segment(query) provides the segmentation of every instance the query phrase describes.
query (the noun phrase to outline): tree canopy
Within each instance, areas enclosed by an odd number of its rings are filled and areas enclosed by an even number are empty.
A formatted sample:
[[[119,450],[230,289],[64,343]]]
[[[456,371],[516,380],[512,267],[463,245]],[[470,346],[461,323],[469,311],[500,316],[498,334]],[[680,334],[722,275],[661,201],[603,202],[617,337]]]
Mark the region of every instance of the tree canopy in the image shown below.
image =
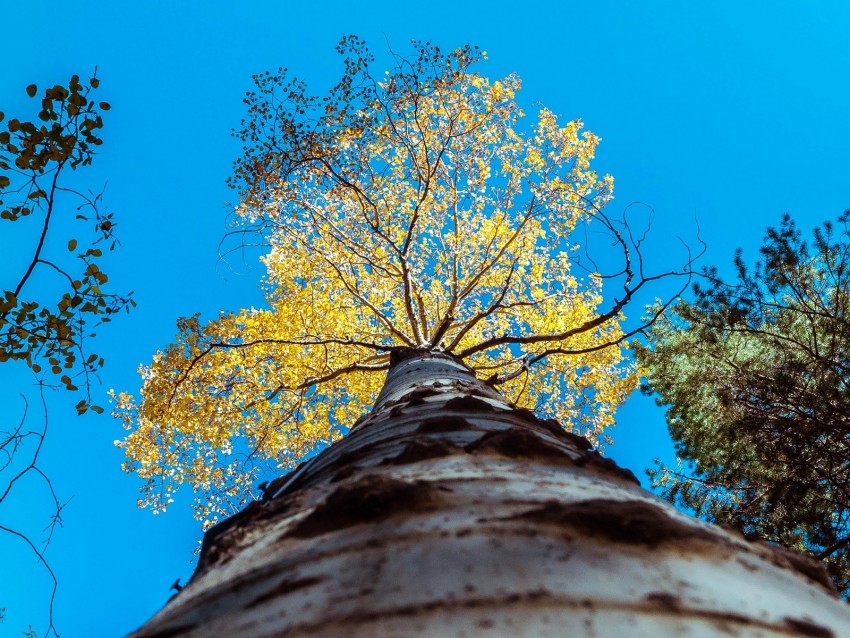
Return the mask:
[[[119,444],[127,454],[126,468],[145,480],[140,505],[162,510],[180,485],[188,482],[199,494],[196,513],[208,523],[246,498],[266,461],[285,468],[345,432],[370,406],[383,382],[392,348],[404,347],[451,352],[520,406],[541,410],[596,442],[603,440],[615,410],[636,385],[635,369],[624,359],[623,309],[640,289],[657,278],[644,275],[637,241],[602,210],[612,196],[613,178],[596,174],[590,165],[599,141],[579,120],[563,121],[545,107],[529,123],[515,99],[521,82],[514,74],[494,82],[472,69],[484,55],[469,45],[447,54],[426,43],[416,43],[412,57],[393,56],[394,68],[376,77],[370,68],[374,58],[357,38],[344,38],[339,48],[346,66],[341,81],[322,97],[308,93],[306,85],[283,70],[254,77],[257,88],[246,96],[248,114],[235,134],[244,144],[244,155],[235,162],[231,185],[239,194],[234,233],[245,244],[264,244],[266,308],[225,313],[206,324],[197,316],[180,319],[178,337],[141,370],[144,381],[139,398],[119,393],[116,411],[129,433]],[[597,223],[619,250],[619,263],[606,275],[587,259],[574,239],[578,226]],[[606,300],[601,287],[606,276],[617,283],[616,298]]]
[[[647,377],[646,391],[658,393],[658,403],[667,406],[667,422],[683,463],[678,468],[658,467],[652,474],[655,485],[670,499],[713,521],[730,524],[751,536],[809,552],[824,560],[837,585],[847,595],[850,585],[850,389],[850,322],[850,211],[815,231],[811,244],[803,239],[792,218],[785,216],[778,228],[769,228],[761,250],[761,260],[749,268],[739,250],[735,257],[736,281],[727,284],[718,277],[716,269],[706,270],[707,283],[695,287],[693,299],[677,302],[671,315],[650,328],[652,348],[636,348]]]

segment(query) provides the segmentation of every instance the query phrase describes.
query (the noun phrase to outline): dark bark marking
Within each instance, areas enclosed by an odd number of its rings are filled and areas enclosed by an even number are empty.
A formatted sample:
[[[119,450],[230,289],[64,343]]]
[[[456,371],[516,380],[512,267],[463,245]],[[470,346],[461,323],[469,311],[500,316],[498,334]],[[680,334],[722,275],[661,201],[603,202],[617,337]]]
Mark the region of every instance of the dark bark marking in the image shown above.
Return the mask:
[[[338,458],[333,461],[333,466],[342,468],[331,477],[330,482],[333,483],[341,481],[348,478],[362,468],[356,464],[361,460],[368,458],[374,454],[372,446],[364,446],[341,453]]]
[[[214,565],[224,562],[230,558],[230,551],[244,535],[244,530],[253,526],[256,522],[270,517],[288,509],[290,504],[287,500],[278,498],[272,501],[261,502],[257,501],[250,502],[243,510],[212,527],[204,534],[197,569],[192,579]]]
[[[477,440],[467,445],[464,449],[470,453],[495,454],[511,458],[532,458],[561,461],[567,463],[572,460],[566,451],[545,441],[530,431],[520,428],[512,428],[508,430],[488,432]]]
[[[549,501],[543,506],[509,518],[562,525],[618,543],[645,545],[651,547],[686,539],[704,541],[714,544],[722,545],[731,542],[700,527],[688,525],[672,518],[662,509],[645,502],[604,499],[595,499],[574,503],[564,503]],[[821,563],[805,555],[776,546],[764,546],[767,550],[765,558],[777,566],[802,575],[837,596],[834,585]]]
[[[446,410],[462,412],[490,413],[496,411],[496,408],[490,403],[472,395],[465,395],[467,396],[456,397],[449,400],[444,404]]]
[[[524,420],[534,424],[540,424],[541,421],[533,411],[527,408],[522,408],[516,407],[512,410],[512,414]]]
[[[681,608],[681,602],[678,596],[671,594],[668,592],[662,592],[651,592],[645,595],[644,599],[657,605],[665,610],[676,611]]]
[[[448,456],[464,452],[463,450],[451,442],[446,440],[422,439],[413,439],[405,445],[404,449],[396,456],[384,459],[380,465],[401,465],[413,463],[424,460]]]
[[[289,531],[289,536],[300,538],[310,538],[331,532],[369,522],[377,522],[399,513],[421,512],[431,509],[437,499],[436,492],[427,481],[409,482],[382,476],[369,474],[353,483],[341,486]]]
[[[456,392],[469,394],[482,397],[505,399],[499,393],[488,386],[484,385],[477,381],[472,381],[455,378],[448,382],[445,387]]]
[[[296,470],[292,470],[284,475],[276,478],[269,482],[264,492],[264,499],[266,494],[270,495],[273,494],[293,476]]]
[[[409,406],[414,406],[422,404],[425,402],[425,398],[440,394],[440,391],[431,386],[419,388],[399,398],[398,403],[405,403]]]
[[[624,480],[640,486],[640,482],[631,470],[620,466],[610,458],[604,457],[596,451],[589,451],[583,456],[575,460],[575,464],[579,466],[587,466],[598,470],[604,473],[612,475]]]
[[[556,419],[550,418],[539,418],[532,410],[525,408],[515,408],[512,412],[512,414],[530,423],[539,427],[561,439],[567,441],[577,448],[581,451],[588,451],[592,449],[593,445],[587,438],[566,430]]]
[[[320,628],[326,632],[322,635],[328,635],[328,625],[350,629],[358,625],[394,617],[395,618],[414,617],[437,610],[476,609],[492,609],[501,610],[508,605],[521,604],[528,601],[558,600],[553,594],[542,588],[530,591],[499,596],[483,597],[474,599],[448,600],[434,600],[395,606],[388,609],[358,611],[312,625],[295,626],[290,630],[312,632]],[[346,632],[338,630],[340,636]]]
[[[754,572],[758,571],[759,567],[751,562],[743,559],[739,557],[736,561],[749,572]]]
[[[576,606],[591,613],[598,608],[592,599],[577,600],[561,598],[545,590],[541,590],[497,596],[455,600],[435,600],[388,608],[383,608],[378,611],[357,611],[341,616],[325,618],[315,623],[291,626],[292,633],[303,633],[329,635],[343,635],[366,623],[393,618],[414,617],[439,610],[480,610],[491,609],[503,612],[508,606],[525,602],[549,603],[562,609]],[[767,630],[773,633],[784,633],[815,638],[836,638],[834,632],[809,620],[785,618],[781,625],[737,613],[687,608],[682,620],[698,618],[714,623],[717,628],[731,635],[739,635],[739,631]],[[627,604],[612,607],[639,614],[647,613],[646,606],[639,604],[631,605]],[[682,609],[658,609],[660,614],[670,614],[675,618]],[[589,636],[592,632],[593,618],[586,618],[584,622]]]
[[[543,506],[502,520],[527,520],[536,522],[567,526],[587,534],[606,539],[613,542],[657,547],[662,544],[687,539],[701,540],[722,544],[722,539],[699,527],[687,525],[672,518],[663,509],[644,502],[603,499],[594,499],[572,503],[563,503],[556,501],[548,501]]]
[[[436,417],[423,420],[415,431],[422,434],[451,432],[460,431],[475,430],[479,429],[465,419],[457,416],[446,416],[442,417]]]
[[[516,408],[511,413],[569,443],[573,447],[584,454],[575,461],[576,465],[591,467],[603,472],[640,486],[640,481],[629,469],[621,467],[612,460],[603,456],[598,452],[592,450],[593,445],[584,437],[565,430],[557,420],[549,418],[543,419],[536,416],[531,410],[524,408]]]
[[[594,446],[584,437],[568,431],[564,429],[562,425],[555,419],[548,418],[546,419],[537,419],[536,424],[551,433],[560,438],[568,441],[582,451],[588,451]]]
[[[837,597],[838,593],[834,582],[830,577],[823,563],[807,555],[785,548],[762,541],[755,541],[769,550],[769,560],[776,566],[794,571],[820,585],[830,593]]]
[[[784,624],[791,630],[802,636],[808,636],[816,638],[835,638],[834,632],[827,628],[817,624],[807,619],[801,619],[785,617]]]
[[[293,592],[318,584],[327,580],[328,576],[312,576],[298,579],[287,578],[283,580],[277,585],[254,599],[245,606],[246,609],[253,608],[273,599],[285,596]]]
[[[592,444],[584,437],[565,430],[556,419],[539,419],[531,410],[524,408],[517,408],[512,411],[512,414],[556,436],[560,439],[565,441],[584,454],[574,461],[577,466],[588,466],[607,474],[615,476],[621,479],[640,486],[640,481],[629,469],[621,467],[612,460],[603,456],[598,452],[592,450]]]
[[[397,346],[390,349],[390,370],[406,359],[427,355],[431,358],[444,358],[459,363],[468,369],[468,366],[460,359],[453,354],[448,352],[439,352],[437,357],[433,352],[426,349],[416,347],[402,346]]]
[[[512,414],[526,421],[531,424],[543,429],[561,439],[568,441],[580,450],[584,451],[590,450],[593,446],[586,438],[564,429],[562,425],[556,419],[550,418],[540,418],[531,410],[527,408],[514,408]]]
[[[360,416],[349,429],[349,433],[360,427],[364,425],[371,420],[372,413],[367,413]]]
[[[166,628],[159,630],[154,633],[147,636],[147,638],[173,638],[177,636],[183,635],[195,628],[196,624],[195,622],[190,624],[183,624],[176,626]]]
[[[440,389],[434,386],[429,386],[416,389],[402,396],[395,400],[386,402],[381,408],[381,412],[388,410],[388,419],[396,418],[402,415],[408,408],[418,406],[424,404],[427,397],[435,396],[441,393]]]
[[[303,472],[301,476],[298,474],[314,459],[311,459],[300,463],[293,469],[284,475],[270,481],[264,490],[264,495],[260,500],[264,502],[272,499],[271,495],[276,494],[280,488],[292,479],[297,476],[297,477],[287,489],[287,493],[293,491],[293,487],[297,486],[303,478]],[[280,500],[282,494],[277,496],[274,500]]]
[[[368,458],[373,453],[369,446],[364,446],[343,452],[333,461],[333,465],[345,467],[350,466],[355,466],[357,462],[365,458]]]
[[[330,479],[330,483],[336,483],[345,480],[349,478],[357,472],[360,468],[353,465],[349,465],[344,467],[335,473]]]

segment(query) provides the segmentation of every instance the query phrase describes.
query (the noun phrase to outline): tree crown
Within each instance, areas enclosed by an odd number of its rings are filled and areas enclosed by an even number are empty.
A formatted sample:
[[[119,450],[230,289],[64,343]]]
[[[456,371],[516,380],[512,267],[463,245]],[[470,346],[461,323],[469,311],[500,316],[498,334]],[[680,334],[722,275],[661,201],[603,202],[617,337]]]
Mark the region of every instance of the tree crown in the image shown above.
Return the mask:
[[[395,67],[380,77],[371,73],[373,58],[361,41],[346,37],[338,49],[346,58],[343,78],[324,98],[308,94],[305,84],[283,71],[255,76],[256,90],[247,95],[248,116],[235,134],[245,143],[230,184],[239,192],[235,236],[265,244],[267,308],[228,313],[205,325],[196,316],[180,320],[177,341],[159,353],[143,372],[141,401],[119,394],[118,411],[130,433],[122,443],[129,458],[125,466],[147,480],[143,504],[162,509],[179,483],[188,482],[205,492],[197,511],[204,518],[223,512],[224,499],[244,497],[264,456],[285,467],[344,432],[370,405],[381,386],[392,348],[405,347],[451,352],[519,405],[544,409],[568,427],[600,441],[617,407],[635,386],[635,376],[618,346],[627,337],[620,325],[622,308],[650,278],[634,272],[628,241],[602,210],[612,196],[613,178],[599,175],[589,167],[599,140],[576,120],[561,124],[553,112],[543,107],[529,127],[515,98],[521,83],[515,75],[493,82],[472,69],[483,54],[470,46],[445,54],[429,44],[417,43],[413,57],[394,56]],[[582,281],[572,273],[579,253],[573,236],[578,225],[597,220],[623,250],[622,294],[603,310],[602,275],[593,267]]]

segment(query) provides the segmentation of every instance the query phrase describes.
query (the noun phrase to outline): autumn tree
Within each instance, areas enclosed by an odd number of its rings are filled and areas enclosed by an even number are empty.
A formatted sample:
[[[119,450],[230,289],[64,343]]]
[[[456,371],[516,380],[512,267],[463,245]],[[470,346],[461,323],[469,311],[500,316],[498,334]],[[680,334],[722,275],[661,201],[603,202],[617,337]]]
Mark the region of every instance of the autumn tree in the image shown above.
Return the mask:
[[[550,110],[542,107],[529,125],[515,98],[521,82],[514,74],[493,83],[472,68],[483,55],[469,46],[445,55],[429,44],[419,44],[414,58],[396,58],[395,70],[379,78],[371,72],[372,55],[353,37],[339,47],[346,57],[344,78],[324,97],[311,96],[303,83],[284,72],[255,76],[256,90],[247,96],[248,115],[236,134],[246,147],[230,182],[240,196],[234,235],[249,243],[265,243],[267,308],[226,313],[206,324],[198,316],[180,319],[178,338],[141,371],[144,381],[139,400],[123,393],[116,401],[129,435],[120,443],[128,457],[125,467],[146,481],[140,504],[161,511],[184,483],[197,491],[197,514],[209,523],[256,495],[252,490],[267,459],[280,471],[341,436],[374,402],[389,368],[391,351],[399,347],[450,353],[517,405],[557,417],[567,429],[602,443],[616,409],[636,385],[635,370],[623,356],[629,331],[622,327],[624,307],[648,284],[664,276],[644,273],[639,246],[621,220],[610,218],[603,209],[612,196],[613,178],[599,175],[589,166],[599,141],[579,120],[562,121]],[[576,243],[577,228],[594,224],[618,248],[620,263],[600,272]]]
[[[757,264],[748,266],[739,250],[735,258],[736,279],[730,283],[719,278],[716,269],[708,270],[690,300],[677,302],[671,315],[651,328],[652,348],[638,348],[640,361],[646,367],[647,391],[657,393],[659,403],[667,407],[667,421],[683,465],[676,468],[658,467],[652,479],[668,498],[710,520],[730,524],[750,536],[808,552],[823,560],[845,597],[850,590],[850,420],[850,391],[848,387],[850,352],[850,231],[847,211],[836,221],[815,229],[812,243],[805,241],[791,218],[785,215],[779,227],[768,229]]]
[[[636,378],[622,351],[632,330],[624,328],[623,309],[655,277],[645,273],[640,258],[641,238],[604,214],[613,182],[589,168],[598,138],[543,108],[528,128],[516,101],[517,77],[491,82],[472,69],[482,55],[468,46],[447,55],[424,43],[383,77],[371,74],[372,58],[358,39],[345,39],[340,48],[347,58],[344,79],[324,98],[314,98],[284,73],[260,76],[239,135],[246,144],[232,183],[240,193],[238,234],[268,242],[267,308],[226,314],[204,325],[197,317],[181,320],[179,337],[146,367],[140,401],[122,394],[117,407],[131,433],[124,441],[128,465],[147,481],[142,504],[161,509],[181,482],[203,492],[197,511],[205,519],[225,510],[223,496],[247,497],[257,461],[265,456],[284,467],[303,459],[299,468],[262,486],[258,500],[208,530],[193,580],[135,636],[232,636],[553,635],[825,635],[850,620],[824,574],[804,557],[762,546],[688,518],[639,488],[633,475],[593,450]],[[619,251],[621,263],[606,276],[574,245],[577,228],[597,223]]]
[[[7,252],[15,256],[23,247],[25,256],[21,263],[6,263],[0,306],[0,364],[19,362],[30,368],[42,392],[39,401],[44,413],[39,426],[32,427],[28,399],[22,394],[22,413],[0,431],[0,507],[23,481],[35,479],[44,483],[52,508],[46,541],[36,541],[24,530],[3,521],[0,531],[18,539],[34,553],[53,579],[48,632],[56,633],[52,620],[52,602],[57,582],[43,554],[64,507],[46,474],[39,466],[39,456],[47,433],[48,419],[43,387],[56,386],[83,394],[75,408],[80,415],[90,410],[101,413],[104,409],[92,402],[91,388],[104,361],[92,348],[92,341],[100,325],[109,321],[113,314],[133,306],[130,296],[107,291],[108,276],[100,267],[104,253],[115,248],[115,218],[103,205],[102,192],[84,189],[73,174],[91,164],[101,143],[102,113],[110,108],[106,102],[97,102],[92,94],[100,82],[94,75],[85,81],[74,74],[67,83],[40,90],[34,84],[25,88],[28,96],[36,101],[33,120],[1,117],[5,130],[0,131],[0,223]]]

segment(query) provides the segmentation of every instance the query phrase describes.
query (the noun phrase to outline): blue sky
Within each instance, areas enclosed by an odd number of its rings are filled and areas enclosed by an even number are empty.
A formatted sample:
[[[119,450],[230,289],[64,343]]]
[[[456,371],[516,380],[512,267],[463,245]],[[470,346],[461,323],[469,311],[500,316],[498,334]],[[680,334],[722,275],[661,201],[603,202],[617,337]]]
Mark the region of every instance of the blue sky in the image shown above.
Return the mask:
[[[228,133],[239,121],[251,74],[285,65],[320,91],[336,82],[342,69],[333,47],[344,33],[362,35],[379,54],[389,45],[402,52],[411,38],[430,40],[447,50],[468,42],[481,46],[490,56],[482,71],[493,78],[516,71],[525,81],[521,99],[531,113],[538,101],[566,118],[581,117],[602,139],[596,167],[616,177],[614,212],[637,200],[654,208],[652,263],[662,265],[678,255],[677,235],[694,240],[696,215],[708,252],[705,262],[728,268],[736,246],[754,256],[765,228],[789,211],[806,229],[850,207],[850,120],[847,116],[850,99],[850,8],[843,2],[647,2],[623,1],[507,3],[444,2],[298,3],[264,1],[102,2],[82,0],[71,5],[34,0],[1,2],[6,60],[0,75],[0,109],[11,115],[25,113],[25,85],[62,83],[97,66],[102,98],[112,103],[103,134],[106,143],[92,170],[79,176],[95,189],[108,182],[105,198],[118,217],[122,246],[105,268],[117,290],[134,290],[138,309],[104,329],[97,350],[107,358],[100,389],[138,389],[136,367],[173,338],[177,316],[262,304],[256,263],[234,272],[216,261],[230,194],[224,183],[239,147]],[[200,532],[188,508],[178,506],[160,517],[136,509],[137,480],[120,472],[120,453],[111,443],[123,433],[108,415],[75,418],[72,397],[49,395],[50,433],[41,464],[68,507],[47,555],[60,582],[54,611],[56,625],[64,637],[123,635],[143,622],[166,602],[174,578],[188,579]],[[7,609],[0,636],[19,636],[28,624],[43,633],[50,580],[18,540],[0,536],[0,606]],[[661,411],[647,398],[636,396],[621,413],[610,455],[640,475],[656,456],[672,458]],[[18,526],[40,539],[48,511],[46,493],[34,482],[0,506],[0,524]],[[4,430],[21,418],[20,390],[35,404],[32,377],[22,368],[0,367],[3,407],[0,422]],[[9,234],[3,237],[2,281],[15,277]]]

